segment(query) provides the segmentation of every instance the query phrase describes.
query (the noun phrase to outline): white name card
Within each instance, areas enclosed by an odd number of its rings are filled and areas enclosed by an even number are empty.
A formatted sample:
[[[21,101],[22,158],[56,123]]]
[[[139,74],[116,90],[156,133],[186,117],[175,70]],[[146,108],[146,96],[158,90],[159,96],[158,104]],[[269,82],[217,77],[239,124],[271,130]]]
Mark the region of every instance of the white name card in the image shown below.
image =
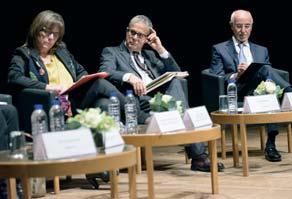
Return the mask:
[[[185,129],[185,127],[182,119],[178,111],[174,110],[176,111],[168,111],[164,112],[154,113],[148,126],[147,127],[146,133],[158,133],[169,132],[174,131],[181,130]]]
[[[124,141],[119,132],[120,129],[118,128],[114,128],[116,129],[111,129],[111,130],[106,132],[102,132],[103,136],[104,144],[105,149],[116,146],[120,145],[124,145]]]
[[[200,107],[191,108],[186,110],[183,119],[184,123],[187,129],[204,129],[211,128],[213,124],[208,112],[205,106],[198,106]]]
[[[280,108],[278,100],[276,96],[277,95],[271,94],[269,95],[250,96],[246,96],[244,100],[243,114],[244,113],[254,113],[273,112],[280,111]]]
[[[292,109],[292,92],[288,92],[284,94],[284,97],[282,102],[281,109],[283,111],[291,111]]]
[[[96,154],[97,152],[95,144],[90,129],[82,127],[80,129],[64,131],[45,133],[34,136],[34,141],[33,145],[34,157],[35,160],[56,159],[80,156],[92,154]]]

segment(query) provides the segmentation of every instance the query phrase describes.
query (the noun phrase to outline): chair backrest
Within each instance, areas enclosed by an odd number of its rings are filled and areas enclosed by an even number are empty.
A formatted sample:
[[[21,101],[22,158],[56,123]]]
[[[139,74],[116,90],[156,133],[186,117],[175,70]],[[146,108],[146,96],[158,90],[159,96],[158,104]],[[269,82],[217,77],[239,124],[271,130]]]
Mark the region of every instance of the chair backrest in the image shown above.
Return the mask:
[[[0,94],[0,102],[6,102],[8,104],[12,104],[12,96],[8,94]]]
[[[217,110],[218,110],[218,103],[219,95],[222,95],[226,93],[226,87],[223,76],[216,75],[212,73],[210,73],[210,69],[203,69],[205,70],[201,71],[201,78],[202,94],[203,102],[209,112],[211,112]]]

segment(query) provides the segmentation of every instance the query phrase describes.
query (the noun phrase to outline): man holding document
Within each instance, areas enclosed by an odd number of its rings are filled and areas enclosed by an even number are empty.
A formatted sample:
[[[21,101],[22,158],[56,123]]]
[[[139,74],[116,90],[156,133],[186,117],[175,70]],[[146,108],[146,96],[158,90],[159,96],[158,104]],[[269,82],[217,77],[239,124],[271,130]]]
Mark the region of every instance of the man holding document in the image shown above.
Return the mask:
[[[215,74],[224,76],[226,82],[230,79],[235,79],[237,82],[238,96],[238,100],[242,102],[245,96],[249,95],[253,95],[253,92],[261,81],[264,81],[269,78],[282,88],[284,88],[284,92],[292,92],[291,84],[283,79],[271,66],[269,60],[269,56],[267,48],[250,42],[249,39],[252,29],[253,23],[253,19],[251,13],[245,10],[237,10],[232,13],[230,20],[230,24],[233,36],[230,40],[214,45],[212,49],[211,72]],[[268,125],[268,138],[265,151],[265,156],[268,161],[281,161],[281,156],[278,152],[275,145],[275,138],[278,133],[277,125]]]
[[[189,107],[181,82],[177,78],[172,78],[175,76],[179,76],[181,74],[174,74],[173,77],[165,76],[169,81],[164,81],[167,83],[156,82],[158,86],[152,91],[147,90],[147,85],[153,85],[152,81],[156,79],[167,72],[177,72],[182,71],[169,52],[165,49],[155,31],[149,18],[143,15],[137,15],[131,19],[126,30],[126,38],[119,46],[113,47],[107,47],[103,49],[101,56],[101,64],[99,70],[109,74],[108,78],[120,91],[125,93],[126,89],[133,89],[139,101],[141,109],[145,111],[146,113],[150,111],[149,101],[153,95],[159,91],[172,96],[177,100],[182,101],[186,109]],[[210,171],[210,164],[207,156],[205,152],[205,148],[203,143],[198,143],[186,148],[189,158],[192,158],[192,170]],[[149,45],[152,50],[143,49],[145,44]],[[223,170],[223,165],[219,164],[219,170]]]

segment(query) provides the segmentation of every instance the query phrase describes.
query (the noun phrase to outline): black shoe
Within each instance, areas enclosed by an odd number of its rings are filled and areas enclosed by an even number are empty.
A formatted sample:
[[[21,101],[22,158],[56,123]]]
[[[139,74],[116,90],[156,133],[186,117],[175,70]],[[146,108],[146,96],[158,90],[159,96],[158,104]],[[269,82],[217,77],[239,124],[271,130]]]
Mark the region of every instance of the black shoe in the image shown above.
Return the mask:
[[[266,147],[265,152],[265,157],[268,161],[275,162],[281,161],[281,155],[280,155],[275,147]]]
[[[202,159],[194,160],[193,158],[191,166],[191,170],[195,171],[210,172],[210,163],[209,159]],[[224,168],[224,164],[219,162],[220,163],[217,163],[218,172],[223,172],[225,167]]]
[[[93,188],[98,190],[99,188],[99,184],[96,178],[92,177],[86,177],[87,181],[93,186]]]
[[[0,179],[0,199],[7,199],[8,198],[7,187],[6,180],[4,179]]]

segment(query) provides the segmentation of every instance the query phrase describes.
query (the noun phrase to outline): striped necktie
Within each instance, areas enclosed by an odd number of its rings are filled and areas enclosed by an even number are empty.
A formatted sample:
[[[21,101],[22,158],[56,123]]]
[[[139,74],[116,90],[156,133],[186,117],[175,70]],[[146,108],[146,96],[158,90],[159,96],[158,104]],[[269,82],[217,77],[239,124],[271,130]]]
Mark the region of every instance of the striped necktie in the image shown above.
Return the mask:
[[[145,63],[142,63],[139,57],[139,53],[137,52],[133,52],[134,59],[138,67],[148,74],[150,78],[154,79],[155,78],[151,71],[150,71]]]

